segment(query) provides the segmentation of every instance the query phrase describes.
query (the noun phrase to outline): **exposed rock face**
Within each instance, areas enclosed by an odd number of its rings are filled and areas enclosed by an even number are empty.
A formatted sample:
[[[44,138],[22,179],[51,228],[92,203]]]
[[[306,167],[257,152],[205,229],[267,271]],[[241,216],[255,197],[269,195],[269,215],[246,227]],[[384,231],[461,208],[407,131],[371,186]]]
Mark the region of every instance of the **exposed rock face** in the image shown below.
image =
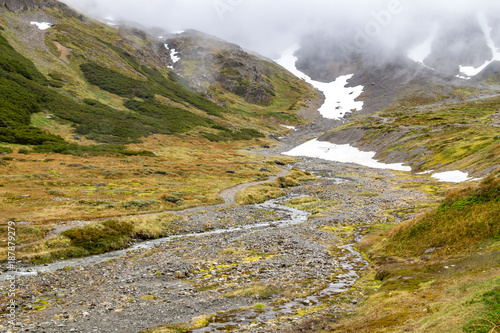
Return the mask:
[[[229,51],[223,51],[216,56],[215,63],[219,70],[215,78],[221,87],[242,97],[248,102],[253,104],[266,105],[271,104],[274,93],[274,89],[272,85],[266,81],[263,75],[270,75],[270,71],[266,68],[257,62],[248,54],[241,50],[231,50]]]
[[[210,86],[214,84],[218,85],[224,89],[244,98],[249,103],[260,105],[270,105],[275,94],[274,88],[269,79],[272,75],[271,71],[266,67],[265,62],[257,57],[246,52],[238,46],[192,30],[177,37],[169,38],[166,42],[170,49],[174,49],[179,52],[181,60],[174,69],[190,82],[193,86],[208,93]]]
[[[24,11],[49,8],[57,8],[69,15],[74,16],[83,21],[84,16],[80,14],[70,8],[65,4],[57,1],[51,0],[0,0],[0,7],[6,8],[8,10],[16,13]]]
[[[13,12],[17,12],[30,10],[48,8],[46,7],[66,6],[58,2],[53,1],[49,0],[48,1],[38,0],[0,0],[0,6],[4,7],[9,10]]]

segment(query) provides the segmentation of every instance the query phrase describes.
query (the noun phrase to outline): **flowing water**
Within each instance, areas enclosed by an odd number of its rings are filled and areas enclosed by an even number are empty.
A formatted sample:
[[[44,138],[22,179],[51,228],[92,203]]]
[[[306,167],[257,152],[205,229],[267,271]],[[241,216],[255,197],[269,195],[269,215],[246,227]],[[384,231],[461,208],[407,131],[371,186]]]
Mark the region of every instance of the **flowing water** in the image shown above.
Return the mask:
[[[313,295],[302,298],[298,298],[286,303],[282,304],[268,306],[263,309],[255,308],[216,315],[208,326],[192,331],[199,333],[237,330],[252,324],[260,324],[277,318],[283,315],[292,315],[296,314],[298,310],[322,304],[324,302],[328,301],[331,297],[348,290],[359,278],[358,271],[368,268],[368,263],[362,258],[361,254],[353,249],[354,244],[343,245],[338,247],[339,252],[338,263],[341,273],[336,276],[334,281],[331,283],[317,295]],[[361,239],[357,238],[356,242]]]
[[[60,261],[49,264],[34,266],[27,268],[20,268],[14,272],[7,272],[0,276],[0,281],[10,280],[14,276],[34,276],[42,272],[51,272],[68,267],[77,267],[94,265],[120,257],[128,252],[143,249],[147,250],[176,239],[192,237],[200,237],[219,234],[229,233],[273,227],[283,227],[302,223],[306,221],[311,213],[286,206],[281,203],[285,198],[281,198],[268,201],[262,204],[255,205],[257,208],[274,211],[286,216],[284,219],[270,222],[266,222],[239,227],[213,230],[208,232],[189,234],[177,235],[138,243],[128,248],[121,250],[109,252],[104,254],[75,259]]]
[[[338,255],[336,264],[339,268],[340,272],[330,284],[318,294],[296,299],[282,304],[270,305],[262,309],[255,307],[216,315],[208,326],[194,331],[197,332],[214,332],[238,329],[253,324],[260,324],[277,318],[284,315],[295,315],[298,310],[318,305],[329,300],[332,296],[345,291],[352,287],[359,277],[358,271],[366,268],[368,264],[359,253],[353,249],[354,244],[338,246]],[[94,265],[117,258],[129,252],[143,249],[147,250],[176,239],[192,237],[201,237],[229,233],[262,229],[272,227],[285,227],[302,223],[308,220],[310,213],[305,211],[285,206],[283,202],[289,200],[290,196],[282,198],[270,200],[265,203],[254,205],[258,208],[276,212],[285,217],[280,220],[255,224],[239,227],[220,229],[201,233],[177,235],[136,244],[126,249],[93,256],[63,261],[21,269],[15,272],[8,272],[0,276],[0,281],[10,280],[15,276],[34,276],[43,272],[52,272],[69,267],[77,267]],[[345,180],[338,179],[339,183]],[[360,240],[355,238],[356,242]]]

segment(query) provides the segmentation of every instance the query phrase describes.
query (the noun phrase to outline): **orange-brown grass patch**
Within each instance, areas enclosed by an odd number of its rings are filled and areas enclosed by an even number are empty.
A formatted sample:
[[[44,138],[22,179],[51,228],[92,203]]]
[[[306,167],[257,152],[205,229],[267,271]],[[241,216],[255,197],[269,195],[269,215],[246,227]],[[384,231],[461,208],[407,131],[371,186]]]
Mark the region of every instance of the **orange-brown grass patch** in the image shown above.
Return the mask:
[[[377,278],[384,281],[374,281],[373,284],[379,284],[375,290],[370,288],[363,291],[368,297],[360,307],[356,313],[343,315],[336,320],[324,319],[315,325],[322,328],[313,331],[320,332],[358,332],[362,333],[381,332],[423,332],[448,333],[461,332],[463,327],[472,320],[483,316],[481,304],[477,301],[480,296],[498,286],[500,270],[500,257],[498,252],[477,254],[469,257],[457,258],[424,262],[401,261],[395,262],[391,260],[383,263],[380,258],[376,262],[378,271]]]
[[[435,248],[434,255],[454,254],[463,251],[475,251],[483,241],[500,237],[500,178],[489,177],[476,188],[469,187],[464,189],[451,192],[439,207],[413,220],[403,223],[387,233],[387,239],[381,243],[381,250],[391,255],[408,256],[418,256]]]
[[[221,190],[243,183],[268,179],[269,173],[259,171],[264,167],[274,172],[278,172],[280,168],[260,157],[238,151],[244,146],[240,143],[214,143],[201,138],[157,136],[145,139],[143,144],[131,147],[154,150],[158,157],[93,156],[83,157],[55,154],[9,154],[15,159],[0,165],[0,224],[5,224],[8,220],[25,221],[34,226],[47,226],[63,221],[125,216],[222,203],[218,195]]]

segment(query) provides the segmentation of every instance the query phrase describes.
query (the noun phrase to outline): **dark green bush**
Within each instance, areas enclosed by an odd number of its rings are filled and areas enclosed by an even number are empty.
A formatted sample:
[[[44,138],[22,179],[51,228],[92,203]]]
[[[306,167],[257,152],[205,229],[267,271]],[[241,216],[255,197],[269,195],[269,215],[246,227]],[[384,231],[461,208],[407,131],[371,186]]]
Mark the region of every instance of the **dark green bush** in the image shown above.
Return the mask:
[[[167,202],[175,204],[179,204],[183,202],[183,199],[172,195],[164,195],[163,197],[162,195],[162,200]]]
[[[62,88],[64,85],[65,84],[59,81],[53,80],[49,80],[48,83],[51,87],[58,88]]]
[[[154,98],[154,92],[146,82],[136,80],[115,71],[94,63],[85,63],[80,65],[80,68],[88,82],[99,87],[104,90],[117,95],[130,98],[136,97],[143,98]]]
[[[1,153],[5,153],[9,154],[13,152],[12,149],[11,149],[7,147],[0,146],[0,155]]]
[[[234,132],[228,129],[221,126],[211,126],[214,128],[218,129],[222,131],[222,133],[217,134],[202,132],[202,136],[209,140],[213,142],[217,142],[235,140],[250,140],[254,138],[258,138],[265,137],[263,134],[253,129],[249,129],[247,128]]]
[[[28,154],[32,153],[32,151],[28,149],[22,148],[18,150],[18,153],[21,154]]]
[[[134,199],[136,200],[132,200],[125,202],[122,203],[122,206],[127,209],[142,209],[147,208],[154,205],[158,205],[159,203],[158,201],[154,200],[144,200]]]
[[[88,155],[92,156],[105,155],[114,155],[137,156],[148,156],[155,157],[154,153],[147,151],[133,151],[125,149],[125,147],[121,145],[94,145],[82,146],[74,144],[63,143],[59,144],[47,144],[34,147],[34,152],[41,153],[57,153],[62,154],[79,156]]]
[[[110,220],[98,224],[71,229],[63,232],[62,235],[70,239],[72,245],[76,247],[80,247],[88,251],[92,254],[102,253],[124,247],[129,241],[134,229],[132,223],[126,222],[121,222],[114,220]]]

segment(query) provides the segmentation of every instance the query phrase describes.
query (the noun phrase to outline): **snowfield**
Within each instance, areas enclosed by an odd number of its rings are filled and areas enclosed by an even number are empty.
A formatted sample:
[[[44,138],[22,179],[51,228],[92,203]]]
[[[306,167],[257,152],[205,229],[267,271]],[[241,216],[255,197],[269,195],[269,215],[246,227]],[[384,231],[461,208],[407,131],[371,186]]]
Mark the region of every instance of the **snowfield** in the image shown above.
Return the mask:
[[[488,26],[488,23],[484,13],[478,13],[478,20],[488,45],[493,53],[493,56],[491,60],[487,60],[483,65],[477,68],[470,66],[460,66],[460,72],[467,76],[463,77],[464,76],[456,76],[458,77],[468,79],[478,74],[494,61],[500,61],[500,48],[496,47],[494,42],[492,38],[492,34],[493,30],[492,28]]]
[[[455,183],[464,182],[470,180],[474,180],[467,175],[469,174],[459,171],[449,171],[447,172],[437,173],[432,175],[432,178],[434,178],[440,181],[445,182],[457,182]]]
[[[336,162],[347,163],[354,163],[372,168],[398,170],[403,171],[411,171],[411,167],[399,163],[387,164],[378,162],[373,158],[376,153],[374,152],[363,152],[356,148],[349,145],[338,145],[327,142],[318,141],[316,138],[303,144],[287,152],[283,153],[285,155],[297,157],[302,156],[322,159]]]
[[[331,119],[339,119],[352,110],[361,110],[363,107],[363,101],[355,101],[356,98],[360,96],[364,88],[363,86],[350,87],[346,87],[348,80],[352,78],[353,75],[347,75],[338,77],[335,81],[329,83],[325,83],[313,80],[307,75],[299,71],[296,67],[297,58],[293,54],[301,47],[298,45],[294,45],[286,50],[285,50],[280,59],[274,61],[285,68],[297,77],[301,78],[325,94],[325,102],[318,111],[319,111],[324,118]]]
[[[178,57],[178,52],[174,49],[173,48],[171,49],[168,44],[164,44],[165,48],[168,50],[170,50],[170,55],[171,59],[174,64],[178,62],[182,58]],[[173,69],[173,66],[168,66],[168,68]]]

